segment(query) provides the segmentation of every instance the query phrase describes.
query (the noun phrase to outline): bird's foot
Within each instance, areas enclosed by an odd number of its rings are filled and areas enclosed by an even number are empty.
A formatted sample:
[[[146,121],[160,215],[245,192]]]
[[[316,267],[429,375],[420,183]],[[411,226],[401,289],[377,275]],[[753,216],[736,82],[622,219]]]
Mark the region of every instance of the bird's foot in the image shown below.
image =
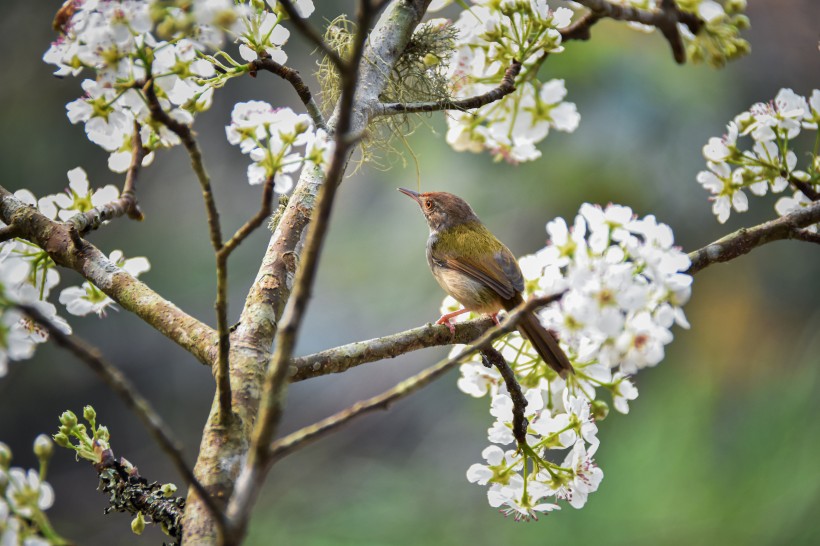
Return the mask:
[[[450,331],[452,336],[455,336],[455,326],[451,323],[450,319],[451,318],[446,315],[444,315],[438,320],[436,322],[437,325],[442,324],[447,326]]]
[[[451,319],[459,315],[469,312],[469,309],[461,309],[456,311],[442,315],[437,321],[436,324],[443,324],[447,326],[450,331],[452,336],[455,336],[455,326],[451,323]]]

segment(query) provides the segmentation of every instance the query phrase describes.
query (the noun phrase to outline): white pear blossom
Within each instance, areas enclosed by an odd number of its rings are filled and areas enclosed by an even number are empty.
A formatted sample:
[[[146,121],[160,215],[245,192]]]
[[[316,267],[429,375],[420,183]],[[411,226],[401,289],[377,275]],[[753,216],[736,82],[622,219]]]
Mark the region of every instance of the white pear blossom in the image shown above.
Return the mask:
[[[119,191],[114,185],[107,185],[92,192],[89,185],[89,181],[85,170],[81,167],[77,167],[68,171],[69,188],[63,193],[41,199],[40,206],[46,215],[51,216],[52,206],[58,209],[57,215],[61,220],[66,221],[76,214],[90,210],[116,200],[119,196]]]
[[[538,513],[548,513],[555,510],[560,510],[559,505],[541,501],[550,494],[547,488],[540,483],[534,481],[524,486],[524,480],[518,475],[514,475],[506,485],[493,484],[488,491],[488,499],[490,506],[497,508],[506,516],[512,515],[516,521],[538,520]]]
[[[791,187],[798,190],[794,198],[781,198],[774,207],[779,215],[792,204],[792,199],[803,200],[803,187],[816,192],[820,186],[817,175],[818,161],[816,149],[810,157],[808,166],[802,170],[798,168],[798,155],[792,148],[792,141],[807,131],[817,131],[817,108],[820,104],[820,90],[814,90],[809,99],[799,95],[790,89],[781,89],[772,101],[756,103],[747,111],[740,113],[727,126],[727,133],[723,138],[711,137],[702,150],[707,162],[708,169],[697,174],[697,181],[712,194],[712,210],[720,223],[726,222],[733,208],[737,212],[745,212],[749,207],[748,198],[744,190],[748,189],[754,196],[764,196],[769,192],[777,194]],[[739,139],[751,138],[751,149],[743,150]],[[809,141],[815,140],[815,134]]]
[[[249,184],[261,184],[271,177],[274,182],[274,188],[277,193],[287,193],[293,186],[293,174],[306,162],[318,167],[322,166],[332,152],[333,146],[323,129],[315,130],[311,118],[305,114],[297,114],[288,108],[274,108],[264,101],[251,101],[237,104],[233,108],[230,125],[226,126],[226,136],[229,143],[239,146],[241,152],[249,155],[252,161],[247,170]],[[305,148],[302,152],[296,152],[294,148]]]
[[[543,84],[536,78],[523,76],[537,70],[543,60],[543,52],[562,52],[560,29],[570,24],[573,12],[566,8],[550,9],[545,0],[534,0],[530,2],[512,2],[497,4],[481,2],[462,12],[454,25],[459,32],[454,56],[449,65],[448,77],[453,83],[454,97],[463,98],[484,94],[497,86],[514,58],[522,63],[521,82],[516,91],[503,99],[470,112],[454,112],[448,118],[447,142],[457,151],[490,152],[496,159],[516,163],[537,159],[541,154],[535,146],[548,135],[550,128],[571,133],[577,128],[580,118],[575,105],[564,101],[566,90],[563,80],[551,80]]]
[[[558,506],[543,500],[549,496],[580,509],[601,482],[604,474],[591,459],[599,445],[597,416],[604,417],[609,409],[599,392],[608,391],[616,411],[628,414],[630,402],[639,395],[629,376],[662,361],[666,345],[671,342],[673,325],[689,327],[682,309],[691,294],[691,277],[684,272],[690,267],[689,257],[675,246],[672,229],[651,215],[638,219],[629,207],[611,204],[604,208],[584,203],[570,228],[563,218],[548,222],[549,245],[520,261],[527,298],[564,291],[561,299],[538,312],[543,325],[556,335],[560,345],[573,364],[576,373],[560,377],[540,359],[529,342],[514,332],[493,343],[513,370],[527,400],[524,416],[528,422],[525,439],[515,450],[504,452],[501,447],[487,448],[483,454],[488,463],[470,466],[468,480],[488,487],[489,503],[521,518],[534,516],[539,505]],[[458,388],[474,397],[491,395],[490,414],[496,419],[487,432],[490,443],[508,445],[516,441],[512,428],[513,402],[498,371],[485,368],[478,357],[463,364]],[[563,464],[557,464],[545,455],[552,451],[567,452]],[[457,305],[448,297],[442,307],[442,312],[452,311]]]
[[[286,28],[280,25],[281,15],[268,11],[262,11],[253,13],[241,19],[241,23],[244,27],[238,37],[240,42],[239,51],[241,57],[247,61],[254,61],[259,55],[268,56],[277,63],[284,64],[287,60],[287,55],[281,48],[288,40],[290,33]]]
[[[51,507],[54,501],[54,493],[52,487],[46,481],[41,481],[38,472],[32,468],[26,471],[21,468],[14,467],[8,470],[8,483],[6,489],[6,500],[13,511],[23,517],[31,517],[37,511],[45,510]]]

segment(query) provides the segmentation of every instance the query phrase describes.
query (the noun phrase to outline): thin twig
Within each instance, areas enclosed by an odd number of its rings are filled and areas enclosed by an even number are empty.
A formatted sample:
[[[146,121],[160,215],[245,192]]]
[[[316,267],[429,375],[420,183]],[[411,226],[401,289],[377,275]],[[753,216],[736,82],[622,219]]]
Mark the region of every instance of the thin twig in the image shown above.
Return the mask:
[[[394,387],[374,397],[358,402],[350,407],[314,424],[296,431],[274,442],[271,447],[272,456],[277,460],[323,437],[355,419],[377,409],[385,409],[395,402],[417,391],[465,360],[474,353],[490,347],[493,341],[514,330],[524,314],[558,300],[563,296],[564,292],[547,297],[531,299],[514,309],[501,324],[493,327],[485,332],[470,345],[462,349],[454,356],[444,359],[435,365],[403,381]]]
[[[129,409],[136,414],[151,435],[170,459],[187,484],[195,489],[204,500],[221,530],[225,530],[225,517],[205,488],[197,479],[185,462],[181,446],[174,439],[174,435],[160,416],[118,368],[103,358],[98,350],[80,339],[66,334],[35,307],[18,303],[16,307],[33,321],[48,332],[50,338],[59,346],[69,351],[96,373],[109,388],[117,394]]]
[[[290,18],[290,23],[309,41],[320,50],[329,58],[340,72],[345,69],[345,62],[324,40],[321,35],[298,14],[291,0],[279,0],[279,3]]]
[[[272,209],[272,203],[274,192],[274,180],[272,176],[265,181],[263,188],[262,205],[256,215],[245,222],[221,248],[217,254],[227,257],[234,249],[266,220],[271,215]]]
[[[802,229],[813,224],[820,222],[820,201],[817,201],[781,217],[750,228],[742,228],[698,250],[689,253],[691,265],[687,273],[693,274],[712,264],[731,260],[747,253],[759,246],[773,241],[787,239],[797,239],[806,240]]]
[[[212,247],[217,255],[216,261],[217,293],[215,305],[219,343],[216,370],[216,380],[220,410],[219,417],[220,423],[226,424],[230,421],[232,413],[231,402],[232,397],[229,372],[230,328],[227,317],[228,301],[227,263],[219,259],[218,255],[223,245],[219,214],[212,190],[209,177],[205,169],[201,151],[190,127],[174,119],[162,108],[154,89],[154,80],[149,78],[143,88],[152,118],[166,126],[179,137],[188,152],[193,169],[200,184],[206,210]]]
[[[202,190],[204,202],[205,202],[212,247],[217,252],[222,245],[222,239],[219,215],[214,199],[209,176],[205,169],[201,151],[190,127],[172,118],[162,107],[155,92],[153,79],[148,79],[143,88],[152,117],[156,121],[164,125],[179,137],[189,154],[192,166]]]
[[[590,31],[591,27],[601,19],[601,16],[595,14],[594,12],[590,11],[585,14],[568,26],[560,30],[562,37],[562,41],[577,40],[585,41],[590,39],[591,35]]]
[[[17,237],[21,235],[22,231],[20,227],[16,225],[8,225],[0,228],[0,243],[2,243]]]
[[[498,87],[481,95],[458,100],[448,100],[411,103],[383,103],[378,108],[375,114],[380,116],[447,110],[468,110],[478,108],[499,100],[515,91],[514,81],[521,69],[521,63],[515,59],[506,70],[503,78]]]
[[[328,130],[323,114],[314,99],[308,87],[297,71],[289,67],[280,64],[268,57],[257,59],[251,62],[249,73],[252,77],[256,77],[256,73],[260,70],[265,70],[277,75],[289,82],[292,86],[305,106],[315,125],[321,129]]]
[[[793,176],[789,176],[788,180],[790,183],[812,201],[816,201],[820,200],[820,193],[810,184],[797,179]]]
[[[136,198],[136,179],[147,151],[143,146],[140,135],[140,125],[134,121],[134,130],[132,140],[132,158],[127,171],[122,193],[119,198],[111,202],[73,216],[67,221],[74,225],[80,235],[84,235],[90,231],[98,229],[105,221],[126,215],[131,219],[142,221],[144,217]]]
[[[526,438],[528,422],[525,416],[525,410],[528,403],[521,387],[515,376],[515,374],[500,352],[491,346],[482,349],[481,353],[483,362],[486,367],[496,367],[504,381],[513,404],[513,413],[512,428],[514,437],[520,446],[526,444]]]
[[[805,229],[797,229],[793,230],[793,236],[792,238],[806,242],[820,244],[820,233],[814,232],[804,228]]]
[[[274,190],[274,180],[271,175],[264,183],[261,207],[257,214],[242,225],[229,240],[225,242],[216,254],[217,262],[217,308],[227,311],[227,272],[228,258],[238,245],[260,226],[271,213]],[[220,328],[218,332],[219,337],[217,367],[217,383],[220,387],[218,392],[220,408],[220,415],[229,416],[232,411],[229,362],[230,352],[230,328]],[[227,312],[224,316],[227,323]]]
[[[566,39],[577,39],[584,40],[590,38],[589,28],[602,18],[608,18],[618,20],[635,22],[658,28],[670,44],[675,61],[680,64],[686,63],[686,53],[681,34],[677,26],[678,22],[686,25],[693,34],[697,34],[704,23],[693,13],[681,11],[673,0],[663,0],[659,10],[645,10],[626,5],[612,3],[606,0],[577,0],[577,2],[585,6],[591,10],[591,14],[583,17],[565,29],[563,33]]]

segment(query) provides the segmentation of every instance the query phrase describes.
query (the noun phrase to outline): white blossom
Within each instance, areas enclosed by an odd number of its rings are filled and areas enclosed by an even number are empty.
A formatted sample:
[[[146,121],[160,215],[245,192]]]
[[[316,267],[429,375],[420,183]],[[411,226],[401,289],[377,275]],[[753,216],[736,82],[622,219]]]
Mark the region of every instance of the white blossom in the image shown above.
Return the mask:
[[[38,510],[46,510],[52,506],[54,499],[54,493],[52,487],[46,482],[40,480],[38,472],[31,468],[27,472],[20,468],[15,467],[8,470],[8,484],[6,490],[6,499],[13,511],[23,517],[30,517]]]

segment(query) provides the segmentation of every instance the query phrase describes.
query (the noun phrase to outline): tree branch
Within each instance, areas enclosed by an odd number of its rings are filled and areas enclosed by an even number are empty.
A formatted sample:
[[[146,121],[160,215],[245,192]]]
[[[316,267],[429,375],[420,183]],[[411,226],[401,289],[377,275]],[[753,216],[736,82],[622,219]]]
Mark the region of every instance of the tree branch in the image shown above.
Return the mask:
[[[182,522],[185,506],[185,497],[166,497],[161,485],[157,482],[150,483],[140,475],[136,467],[124,458],[116,459],[112,450],[108,448],[100,452],[100,462],[92,464],[99,476],[100,482],[97,489],[107,497],[109,505],[105,510],[106,515],[112,510],[134,515],[141,513],[150,519],[152,523],[159,525],[174,540],[170,546],[178,546],[182,537]]]
[[[383,337],[352,343],[294,359],[290,362],[291,382],[296,382],[315,377],[335,373],[340,373],[359,365],[394,357],[417,350],[435,346],[470,343],[494,325],[493,321],[487,317],[475,320],[452,324],[456,328],[454,336],[446,326],[430,324]]]
[[[68,220],[76,227],[78,233],[82,235],[99,228],[105,221],[126,215],[131,219],[142,221],[144,217],[136,198],[136,179],[143,160],[146,154],[146,150],[142,145],[140,134],[140,125],[134,121],[134,131],[132,139],[132,158],[127,172],[123,190],[119,198],[109,203],[75,215]]]
[[[280,422],[287,383],[288,362],[291,358],[311,293],[335,195],[344,172],[349,154],[356,142],[351,136],[353,106],[371,13],[360,5],[358,24],[359,29],[354,40],[351,57],[340,74],[342,79],[342,91],[337,109],[334,152],[324,182],[319,190],[316,205],[307,233],[307,238],[289,302],[284,313],[274,354],[265,377],[263,394],[246,461],[228,507],[228,515],[235,532],[240,536],[244,535],[252,505],[260,490],[270,466],[269,446]]]
[[[731,260],[747,253],[759,246],[773,241],[787,239],[797,239],[806,240],[806,232],[802,229],[813,224],[820,222],[820,200],[781,217],[750,228],[742,228],[704,247],[689,254],[691,265],[687,273],[693,274],[712,264]]]
[[[331,60],[338,70],[342,71],[345,67],[345,63],[338,53],[328,46],[320,34],[299,15],[294,6],[291,0],[279,0],[279,4],[287,14],[292,25],[309,41],[320,50]]]
[[[59,346],[67,350],[84,363],[109,387],[140,420],[154,439],[169,458],[186,483],[198,491],[205,498],[205,503],[221,530],[224,530],[224,515],[185,462],[181,446],[174,440],[174,436],[164,421],[119,369],[104,359],[98,350],[80,339],[66,334],[34,307],[18,303],[16,307],[33,321],[46,330],[50,338]]]
[[[678,22],[686,25],[693,34],[697,34],[704,23],[693,13],[681,11],[673,0],[662,0],[660,10],[645,10],[626,5],[612,3],[606,0],[576,0],[590,10],[590,14],[584,16],[573,24],[562,30],[563,39],[574,39],[585,40],[590,38],[590,27],[603,18],[641,23],[658,28],[669,43],[676,63],[683,64],[686,60],[686,52],[682,37],[677,26]]]
[[[384,103],[379,106],[376,114],[381,116],[447,110],[466,110],[478,108],[499,100],[515,91],[514,81],[521,69],[521,63],[515,60],[508,67],[502,80],[498,87],[481,95],[463,99],[412,103]]]
[[[106,256],[90,243],[79,238],[72,226],[52,220],[43,215],[35,208],[22,203],[7,190],[0,185],[0,220],[19,229],[19,236],[35,244],[47,252],[56,264],[75,270],[109,296],[123,308],[134,313],[158,331],[192,354],[202,363],[210,366],[212,362],[212,348],[217,342],[216,334],[211,328],[187,314],[152,290],[146,285],[109,261]]]
[[[378,338],[351,343],[293,359],[290,364],[291,381],[296,382],[315,377],[342,372],[360,365],[398,356],[410,352],[429,347],[454,344],[467,344],[489,330],[493,323],[488,318],[453,324],[457,330],[453,336],[445,326],[431,324]],[[820,203],[816,203],[778,219],[750,228],[744,228],[689,254],[692,264],[686,273],[693,274],[714,263],[727,261],[749,252],[757,246],[780,239],[793,239],[820,244],[820,235],[804,228],[820,221]]]
[[[326,122],[322,113],[315,101],[308,87],[300,75],[298,71],[273,61],[269,56],[265,58],[259,58],[251,62],[249,73],[251,77],[256,77],[258,70],[265,70],[277,75],[289,82],[297,93],[300,99],[306,107],[308,113],[316,126],[327,131],[328,129]]]
[[[200,184],[205,205],[211,241],[216,257],[217,294],[215,304],[218,339],[218,352],[215,373],[220,412],[218,418],[222,425],[229,423],[232,417],[230,371],[229,373],[230,331],[227,316],[228,299],[227,260],[218,258],[223,245],[219,214],[210,184],[210,179],[205,169],[201,151],[190,127],[174,119],[162,108],[154,89],[154,80],[149,78],[143,87],[153,119],[164,125],[179,137],[189,154],[192,167]]]
[[[801,181],[797,179],[793,176],[789,176],[788,179],[790,183],[812,201],[816,201],[820,200],[820,192],[814,189],[813,185],[806,182]]]
[[[12,225],[7,225],[9,226],[0,227],[0,243],[2,243],[20,236],[22,234],[22,230],[18,226]]]
[[[501,353],[492,346],[488,346],[481,351],[483,365],[489,368],[493,366],[497,368],[504,381],[513,404],[513,418],[512,422],[513,428],[513,434],[516,440],[519,445],[526,445],[526,438],[528,422],[525,416],[525,409],[528,404],[521,387],[516,378],[514,372],[504,358]]]
[[[357,418],[377,409],[385,409],[395,402],[406,397],[432,382],[476,352],[490,348],[493,341],[514,330],[524,314],[558,300],[563,296],[563,292],[548,297],[531,299],[510,312],[502,323],[487,330],[470,345],[464,348],[452,357],[444,359],[435,365],[405,380],[379,395],[356,403],[350,407],[312,425],[303,428],[275,441],[271,447],[272,457],[277,460],[325,436]]]

